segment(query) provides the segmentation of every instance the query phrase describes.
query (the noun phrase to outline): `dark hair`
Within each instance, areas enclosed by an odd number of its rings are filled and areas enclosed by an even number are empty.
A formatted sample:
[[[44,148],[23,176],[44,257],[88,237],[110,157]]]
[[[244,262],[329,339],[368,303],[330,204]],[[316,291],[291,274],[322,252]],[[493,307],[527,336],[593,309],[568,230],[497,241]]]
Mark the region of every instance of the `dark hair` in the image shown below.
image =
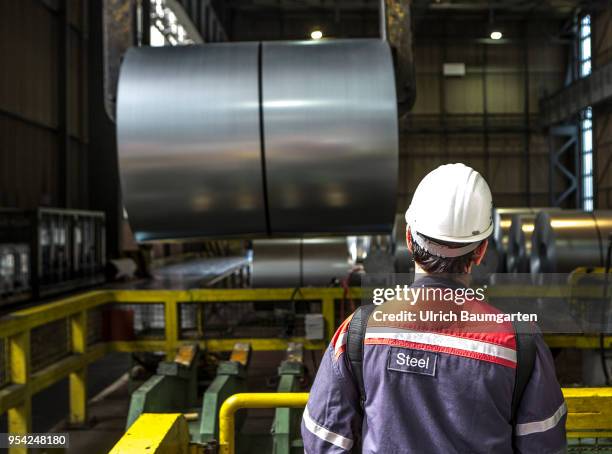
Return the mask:
[[[462,256],[449,258],[436,256],[431,254],[413,241],[412,245],[413,249],[413,256],[415,261],[425,272],[432,273],[446,273],[461,274],[465,273],[467,269],[474,257],[474,250]],[[436,243],[453,248],[465,246],[465,243],[447,242],[433,239],[424,235],[420,235],[425,238]]]

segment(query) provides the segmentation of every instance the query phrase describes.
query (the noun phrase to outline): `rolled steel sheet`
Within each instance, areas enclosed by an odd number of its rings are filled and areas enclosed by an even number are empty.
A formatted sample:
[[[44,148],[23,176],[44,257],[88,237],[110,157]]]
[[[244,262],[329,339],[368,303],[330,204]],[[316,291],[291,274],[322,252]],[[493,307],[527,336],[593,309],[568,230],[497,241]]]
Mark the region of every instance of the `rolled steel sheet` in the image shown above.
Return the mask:
[[[253,265],[251,277],[252,286],[256,288],[277,287],[322,286],[328,286],[336,279],[343,279],[350,270],[347,241],[345,237],[338,237],[334,238],[286,239],[258,240],[253,241]]]
[[[501,251],[505,251],[507,246],[509,229],[511,225],[512,216],[516,214],[537,214],[538,208],[522,207],[516,208],[495,208],[493,211],[493,217],[494,227],[493,238],[497,244]]]
[[[309,234],[391,232],[395,206],[398,160],[397,113],[392,60],[388,44],[380,40],[342,40],[325,42],[229,43],[197,46],[132,49],[127,53],[121,72],[118,94],[118,141],[123,194],[130,221],[137,241],[215,236]]]
[[[545,208],[534,208],[534,212],[530,213],[525,213],[513,214],[511,218],[511,225],[508,233],[508,237],[506,253],[506,271],[514,273],[526,273],[530,272],[531,239],[534,230],[536,214],[543,211],[551,213],[564,211],[561,208],[547,207]],[[566,213],[579,213],[579,210],[565,210]]]
[[[536,214],[530,213],[528,214],[514,214],[511,219],[511,224],[508,236],[508,244],[506,254],[506,271],[516,273],[524,273],[529,272],[530,266],[531,237],[534,229]]]
[[[392,58],[388,44],[381,40],[359,40],[332,40],[325,42],[268,42],[262,44],[262,84],[265,156],[271,232],[275,234],[392,232],[396,200],[398,152],[397,107]]]
[[[553,213],[541,212],[536,216],[531,248],[530,264],[532,273],[567,273],[581,266],[604,266],[607,245],[609,236],[612,231],[612,211],[598,211],[593,213],[581,212],[568,212]]]
[[[350,270],[348,249],[346,237],[340,237],[336,238],[324,238],[302,239],[302,286],[329,286],[335,279],[339,280],[346,277]]]
[[[301,239],[286,239],[270,240],[262,239],[253,241],[253,262],[251,276],[251,280],[252,286],[256,288],[285,287],[295,287],[299,285],[301,281]]]
[[[481,266],[485,266],[487,272],[502,272],[506,271],[506,257],[508,245],[509,233],[511,225],[512,216],[519,214],[537,214],[537,209],[526,207],[519,207],[515,208],[495,208],[493,211],[493,217],[494,229],[492,238],[490,240],[489,249]]]
[[[267,230],[261,166],[257,42],[195,46],[130,49],[127,53],[122,67],[118,92],[117,131],[123,196],[136,241],[242,234],[265,234]]]

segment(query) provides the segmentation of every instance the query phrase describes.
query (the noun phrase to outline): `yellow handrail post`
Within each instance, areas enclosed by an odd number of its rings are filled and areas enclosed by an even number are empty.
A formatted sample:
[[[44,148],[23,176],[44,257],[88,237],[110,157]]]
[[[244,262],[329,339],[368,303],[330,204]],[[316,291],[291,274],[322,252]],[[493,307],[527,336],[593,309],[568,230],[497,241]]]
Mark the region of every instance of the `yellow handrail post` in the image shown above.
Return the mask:
[[[322,312],[326,327],[326,342],[330,342],[335,332],[335,301],[333,296],[325,296],[322,300]]]
[[[178,325],[179,321],[178,312],[178,304],[176,299],[169,295],[164,302],[165,330],[166,354],[166,361],[172,361],[176,353],[176,349],[178,344],[178,333],[179,329]]]
[[[562,388],[568,411],[567,423],[566,426],[568,438],[593,438],[598,437],[607,438],[612,437],[612,388],[608,387],[603,387],[599,388]]]
[[[219,438],[220,454],[235,454],[235,414],[238,410],[248,408],[274,408],[281,407],[300,408],[305,407],[308,400],[308,393],[239,393],[231,396],[222,404],[219,414]]]
[[[87,365],[69,374],[69,386],[70,406],[69,423],[72,425],[84,425],[87,421]],[[71,336],[72,352],[76,354],[82,354],[86,353],[87,347],[87,311],[84,310],[70,317]]]
[[[189,445],[190,440],[188,424],[185,418],[182,414],[157,414],[143,413],[133,424],[111,450],[108,454],[187,454],[191,452]]]
[[[15,434],[26,434],[31,432],[31,396],[28,383],[30,372],[30,331],[26,330],[9,337],[9,350],[10,378],[13,383],[26,386],[24,396],[20,403],[14,407],[8,410],[8,432]],[[9,449],[9,454],[27,454],[27,448],[23,447],[13,447]]]

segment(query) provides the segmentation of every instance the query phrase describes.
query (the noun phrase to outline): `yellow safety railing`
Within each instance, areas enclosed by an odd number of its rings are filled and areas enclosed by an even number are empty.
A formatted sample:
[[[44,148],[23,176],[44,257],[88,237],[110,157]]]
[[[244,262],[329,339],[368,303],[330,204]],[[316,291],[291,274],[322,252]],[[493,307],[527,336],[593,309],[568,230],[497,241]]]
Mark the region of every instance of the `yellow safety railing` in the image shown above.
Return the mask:
[[[308,349],[323,349],[335,331],[335,302],[344,298],[343,288],[304,288],[297,291],[293,289],[124,290],[105,290],[88,292],[26,309],[16,311],[0,319],[0,340],[5,346],[5,361],[0,366],[6,372],[8,385],[0,387],[0,414],[8,413],[8,432],[19,434],[31,432],[31,399],[33,395],[68,376],[70,407],[69,422],[73,425],[85,424],[87,417],[86,393],[87,387],[87,366],[110,352],[164,351],[170,359],[180,345],[193,343],[194,339],[181,339],[179,323],[180,303],[195,303],[200,311],[207,303],[228,302],[279,301],[304,300],[321,302],[321,311],[325,321],[325,341],[314,341],[303,338],[270,338],[240,339],[204,338],[200,335],[197,341],[202,349],[210,351],[230,351],[236,342],[249,342],[254,350],[285,350],[289,342],[300,342]],[[91,345],[87,344],[88,312],[109,304],[157,304],[164,306],[164,332],[162,337],[154,339],[146,338],[124,341],[98,342]],[[32,329],[60,320],[67,320],[69,328],[69,352],[66,356],[39,370],[32,370],[30,341]],[[599,348],[599,336],[546,336],[547,342],[554,347]],[[530,296],[534,289],[492,289],[490,293],[511,294],[517,297]],[[361,298],[361,289],[351,289],[351,299]],[[605,339],[605,346],[612,347],[612,335]],[[11,454],[26,452],[21,448],[12,449]],[[569,290],[559,290],[562,295],[570,295]]]
[[[323,349],[335,331],[335,301],[343,298],[343,288],[305,288],[298,291],[294,289],[125,290],[106,290],[89,292],[26,309],[16,311],[0,319],[0,340],[6,347],[5,361],[0,366],[7,374],[7,384],[0,388],[0,414],[8,413],[8,431],[17,434],[31,433],[31,400],[33,395],[64,378],[69,377],[69,392],[70,406],[69,421],[71,425],[85,424],[87,417],[87,366],[110,352],[119,351],[123,352],[158,351],[166,352],[167,358],[172,358],[180,345],[194,343],[194,339],[180,339],[179,305],[183,303],[197,304],[200,311],[204,304],[219,302],[284,302],[293,300],[319,301],[325,322],[325,340],[317,341],[297,337],[284,339],[274,338],[237,339],[209,338],[196,340],[201,348],[210,351],[231,351],[235,342],[249,342],[254,350],[286,350],[289,342],[300,342],[308,349]],[[164,336],[157,339],[146,338],[126,341],[97,342],[92,345],[87,344],[88,311],[110,304],[157,304],[164,305]],[[69,327],[69,352],[65,357],[40,370],[32,371],[30,338],[33,329],[63,319],[67,320]],[[360,298],[360,289],[351,289],[351,298]],[[11,448],[11,454],[26,453],[25,448]]]
[[[219,440],[220,454],[235,454],[235,414],[239,409],[256,408],[281,408],[285,407],[298,408],[303,408],[307,404],[309,393],[237,393],[225,400],[220,409],[219,414]]]
[[[607,438],[612,436],[612,388],[564,388],[563,392],[568,410],[566,429],[569,438]],[[183,432],[180,438],[181,442],[177,445],[178,424],[185,424],[177,414],[142,414],[109,454],[136,452],[143,452],[140,448],[145,445],[155,448],[147,451],[153,454],[160,454],[180,452],[187,452],[189,444],[189,436]],[[239,393],[228,398],[221,407],[219,415],[219,454],[236,454],[235,414],[241,409],[262,408],[281,408],[285,407],[304,408],[309,398],[309,393]],[[148,445],[144,440],[149,440]]]

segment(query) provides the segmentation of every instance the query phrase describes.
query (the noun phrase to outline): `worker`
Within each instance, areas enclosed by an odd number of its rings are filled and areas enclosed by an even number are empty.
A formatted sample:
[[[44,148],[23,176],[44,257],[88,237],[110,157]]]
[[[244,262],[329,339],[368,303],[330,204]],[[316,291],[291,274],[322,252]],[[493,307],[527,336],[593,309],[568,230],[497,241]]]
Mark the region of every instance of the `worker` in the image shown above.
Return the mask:
[[[355,344],[352,317],[357,318],[361,308],[341,324],[324,354],[303,415],[301,430],[306,454],[358,452],[384,454],[415,453],[557,453],[566,451],[565,423],[567,409],[556,377],[552,356],[536,326],[529,337],[533,354],[530,365],[526,366],[527,349],[521,344],[526,337],[505,321],[498,329],[467,331],[453,328],[452,324],[416,328],[408,322],[375,322],[376,312],[391,307],[414,308],[413,303],[389,301],[373,308],[373,314],[365,318],[363,344]],[[417,188],[406,214],[406,241],[415,261],[415,284],[435,286],[440,273],[455,273],[457,279],[444,275],[445,286],[462,286],[461,281],[484,257],[492,230],[492,197],[488,184],[478,172],[462,164],[447,164],[439,167],[426,175]],[[472,301],[459,307],[492,313],[497,310],[485,302]],[[362,347],[361,365],[349,355],[355,345]],[[515,388],[523,381],[519,394]]]

